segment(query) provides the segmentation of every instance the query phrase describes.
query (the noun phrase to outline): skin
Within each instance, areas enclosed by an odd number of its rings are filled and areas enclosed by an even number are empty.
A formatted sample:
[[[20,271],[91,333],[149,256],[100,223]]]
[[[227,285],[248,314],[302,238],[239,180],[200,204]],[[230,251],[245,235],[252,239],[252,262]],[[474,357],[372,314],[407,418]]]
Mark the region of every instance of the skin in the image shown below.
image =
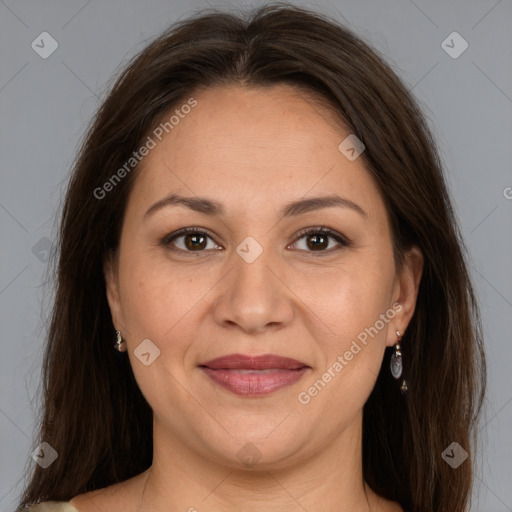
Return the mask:
[[[151,469],[125,482],[75,497],[71,503],[82,512],[102,510],[264,511],[402,511],[398,504],[376,496],[362,480],[362,409],[374,386],[386,347],[396,344],[396,329],[403,333],[413,315],[424,258],[416,247],[407,253],[403,270],[397,271],[393,257],[390,228],[382,196],[361,157],[350,162],[337,147],[349,133],[327,108],[309,95],[285,85],[262,89],[235,86],[211,88],[194,95],[199,104],[145,157],[127,205],[118,253],[105,264],[107,295],[115,327],[122,332],[136,380],[154,412],[154,457]],[[214,384],[196,365],[230,353],[258,355],[272,353],[300,360],[312,368],[297,383],[259,398],[240,397]],[[397,302],[403,307],[386,324],[321,391],[303,406],[297,396],[316,382],[359,335]],[[278,213],[287,202],[335,193],[354,202],[365,212],[365,216],[348,207],[330,207],[279,220]],[[170,193],[206,197],[224,204],[223,216],[211,216],[179,206],[168,206],[143,219],[149,207]],[[163,237],[185,227],[201,228],[212,233],[205,248],[187,250],[186,235],[174,240],[175,252],[159,244]],[[348,247],[329,237],[320,250],[307,244],[314,235],[296,236],[302,228],[326,226],[352,240]],[[235,250],[247,236],[253,237],[264,251],[253,263],[247,263]],[[145,367],[133,352],[144,339],[149,339],[160,349],[160,356]],[[252,468],[243,464],[236,454],[248,443],[254,443],[262,457]]]

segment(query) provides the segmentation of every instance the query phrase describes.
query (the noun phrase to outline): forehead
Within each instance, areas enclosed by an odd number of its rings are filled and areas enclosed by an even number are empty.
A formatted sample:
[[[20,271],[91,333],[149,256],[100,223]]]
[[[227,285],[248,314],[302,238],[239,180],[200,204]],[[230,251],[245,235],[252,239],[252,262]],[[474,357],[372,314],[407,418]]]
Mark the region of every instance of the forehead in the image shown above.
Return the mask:
[[[153,136],[155,146],[144,159],[133,192],[142,201],[153,201],[173,191],[189,195],[211,196],[226,204],[243,197],[244,204],[260,210],[305,196],[337,193],[366,204],[370,214],[382,215],[383,204],[379,192],[361,157],[351,162],[337,147],[350,133],[331,109],[309,93],[283,84],[270,87],[260,88],[236,86],[208,88],[192,95],[198,104],[190,109],[182,109],[180,118],[174,117],[172,128],[159,139]],[[179,103],[164,118],[164,122],[181,107]]]

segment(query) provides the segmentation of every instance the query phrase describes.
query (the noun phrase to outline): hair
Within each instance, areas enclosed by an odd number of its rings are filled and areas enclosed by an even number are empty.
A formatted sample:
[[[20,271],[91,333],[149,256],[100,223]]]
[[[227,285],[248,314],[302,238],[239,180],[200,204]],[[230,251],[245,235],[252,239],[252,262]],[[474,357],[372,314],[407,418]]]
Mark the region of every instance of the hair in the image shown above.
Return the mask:
[[[203,88],[235,85],[260,88],[283,84],[325,100],[335,114],[366,146],[361,158],[379,187],[389,216],[396,265],[401,268],[405,251],[416,245],[424,256],[424,266],[414,314],[401,342],[405,377],[409,390],[403,397],[387,365],[393,348],[388,346],[379,376],[363,411],[363,477],[376,493],[414,512],[461,512],[469,503],[473,482],[477,425],[486,387],[486,368],[479,311],[469,275],[465,249],[443,176],[441,159],[422,112],[414,98],[376,49],[328,16],[281,2],[261,7],[243,15],[208,9],[174,24],[128,63],[99,109],[82,142],[66,192],[59,230],[55,268],[55,293],[43,359],[43,405],[38,422],[38,442],[47,441],[58,453],[58,458],[45,470],[35,463],[19,507],[48,500],[68,500],[81,493],[106,487],[145,471],[153,463],[152,410],[137,385],[128,358],[113,349],[114,328],[106,297],[103,265],[107,256],[117,251],[126,204],[140,165],[116,183],[106,199],[98,199],[94,193],[122,167],[169,112]],[[455,440],[470,454],[468,460],[455,470],[442,459],[442,452]]]

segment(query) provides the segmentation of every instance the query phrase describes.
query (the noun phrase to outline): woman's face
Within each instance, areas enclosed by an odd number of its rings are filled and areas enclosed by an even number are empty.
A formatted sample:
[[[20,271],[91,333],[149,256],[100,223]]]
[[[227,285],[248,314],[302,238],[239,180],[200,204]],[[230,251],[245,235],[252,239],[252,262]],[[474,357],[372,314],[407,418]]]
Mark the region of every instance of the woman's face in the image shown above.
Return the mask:
[[[363,407],[377,379],[386,346],[396,343],[396,330],[404,331],[413,313],[419,276],[418,265],[406,265],[402,273],[396,273],[388,218],[381,194],[361,159],[338,147],[348,134],[330,112],[305,93],[283,85],[266,88],[218,87],[197,93],[195,107],[181,110],[178,123],[150,135],[156,145],[145,156],[126,209],[118,254],[113,267],[106,265],[107,294],[115,325],[123,334],[136,380],[155,415],[155,446],[185,447],[210,460],[234,467],[283,467],[339,443],[357,439]],[[341,198],[328,204],[314,198]],[[194,228],[192,233],[176,234],[184,228]],[[334,234],[317,231],[324,225]],[[213,359],[234,356],[214,364]]]

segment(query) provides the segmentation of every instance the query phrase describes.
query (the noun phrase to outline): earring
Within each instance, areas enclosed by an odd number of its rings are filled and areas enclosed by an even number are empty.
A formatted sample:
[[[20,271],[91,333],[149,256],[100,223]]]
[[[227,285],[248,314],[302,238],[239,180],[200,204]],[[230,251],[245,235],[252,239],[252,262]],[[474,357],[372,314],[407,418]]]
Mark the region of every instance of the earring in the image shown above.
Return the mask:
[[[397,380],[401,377],[403,369],[402,357],[400,344],[401,336],[399,331],[397,329],[396,333],[397,337],[397,342],[395,346],[395,353],[391,355],[390,367],[392,375]],[[403,379],[400,389],[403,395],[407,392],[408,388],[405,379]]]
[[[114,344],[114,348],[120,352],[124,352],[127,350],[126,343],[122,338],[121,334],[119,330],[115,330],[117,339],[116,343]]]

